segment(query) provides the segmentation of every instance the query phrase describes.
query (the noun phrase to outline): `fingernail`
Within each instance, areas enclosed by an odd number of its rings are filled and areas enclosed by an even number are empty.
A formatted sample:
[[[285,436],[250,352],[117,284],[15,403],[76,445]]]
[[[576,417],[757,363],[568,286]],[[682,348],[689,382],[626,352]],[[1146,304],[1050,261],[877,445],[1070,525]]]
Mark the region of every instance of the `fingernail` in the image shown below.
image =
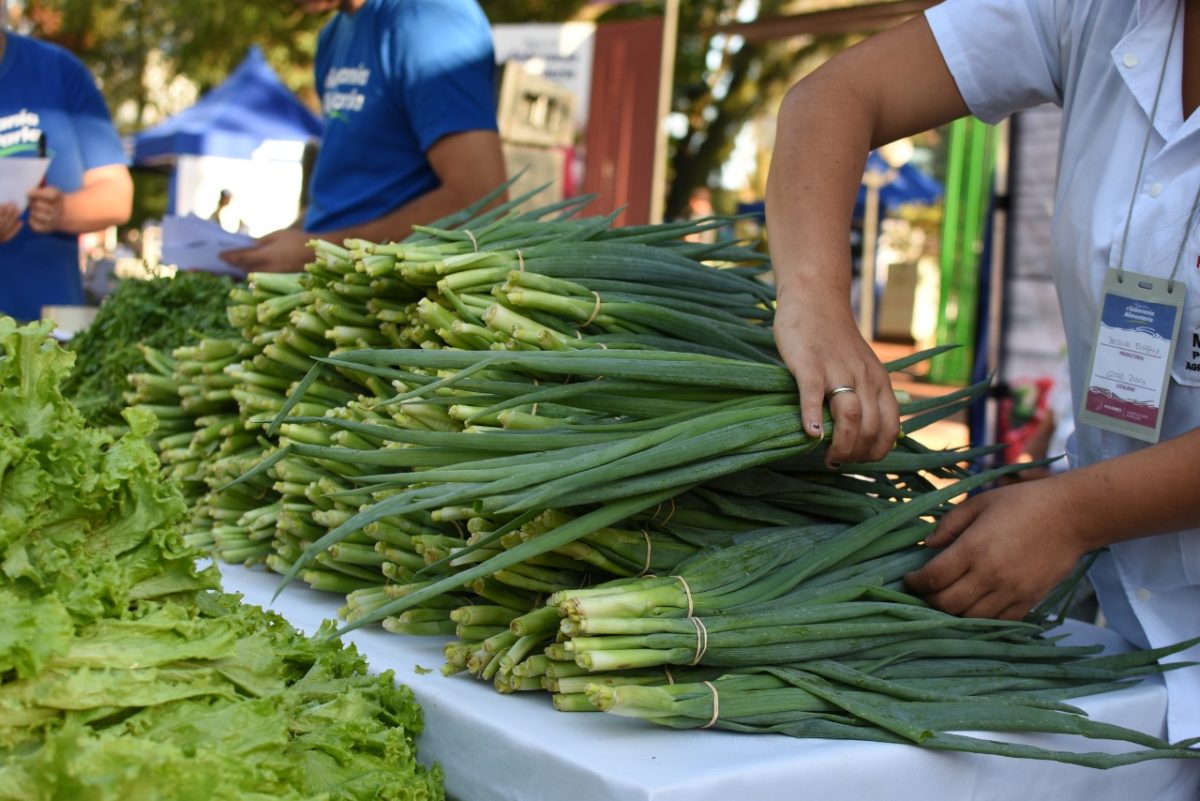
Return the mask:
[[[840,461],[836,461],[838,462],[830,462],[830,464],[829,465],[831,469],[835,469],[835,470],[840,468],[842,464]]]
[[[809,430],[814,434],[820,434],[822,430],[822,426],[818,423],[814,422],[809,424]]]

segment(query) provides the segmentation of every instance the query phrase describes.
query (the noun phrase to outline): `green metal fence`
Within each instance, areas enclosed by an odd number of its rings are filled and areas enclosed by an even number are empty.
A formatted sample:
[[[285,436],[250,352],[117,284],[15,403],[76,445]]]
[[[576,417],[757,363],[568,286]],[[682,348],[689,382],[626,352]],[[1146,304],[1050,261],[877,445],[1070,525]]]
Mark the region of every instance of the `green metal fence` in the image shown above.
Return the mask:
[[[960,347],[934,360],[930,369],[930,381],[941,384],[965,384],[969,382],[974,358],[979,309],[981,259],[992,190],[998,129],[972,117],[957,120],[949,127],[945,195],[945,205],[940,254],[940,299],[936,337],[937,344],[956,344]]]

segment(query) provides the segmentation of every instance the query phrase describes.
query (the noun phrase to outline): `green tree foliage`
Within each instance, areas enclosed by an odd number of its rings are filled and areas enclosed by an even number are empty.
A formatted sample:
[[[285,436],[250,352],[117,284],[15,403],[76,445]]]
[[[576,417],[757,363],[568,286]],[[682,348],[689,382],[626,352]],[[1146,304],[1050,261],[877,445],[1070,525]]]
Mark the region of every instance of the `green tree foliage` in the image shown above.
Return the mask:
[[[824,47],[820,40],[777,40],[749,43],[735,37],[713,34],[716,26],[733,22],[732,4],[710,0],[682,3],[672,109],[687,121],[683,136],[672,141],[670,184],[664,210],[668,218],[685,216],[690,197],[697,188],[714,185],[719,171],[733,153],[736,137],[746,123],[774,107],[798,74],[801,67]],[[784,14],[787,0],[761,0],[760,17]]]
[[[140,228],[146,220],[161,220],[166,214],[168,206],[168,197],[170,175],[168,171],[161,169],[136,169],[131,171],[134,184],[134,203],[130,221],[127,227]]]
[[[310,102],[314,101],[312,64],[318,30],[327,18],[323,15],[307,15],[287,0],[264,2],[236,2],[232,0],[172,0],[168,3],[145,0],[27,0],[23,15],[35,37],[65,46],[83,59],[100,83],[111,108],[115,111],[131,101],[135,106],[133,130],[143,127],[145,122],[162,116],[165,109],[157,108],[152,86],[168,84],[177,74],[188,77],[203,92],[219,84],[244,57],[251,46],[258,44],[286,84]]]
[[[480,0],[480,4],[493,24],[503,23],[508,24],[527,22],[561,22],[573,18],[587,4],[588,0]]]

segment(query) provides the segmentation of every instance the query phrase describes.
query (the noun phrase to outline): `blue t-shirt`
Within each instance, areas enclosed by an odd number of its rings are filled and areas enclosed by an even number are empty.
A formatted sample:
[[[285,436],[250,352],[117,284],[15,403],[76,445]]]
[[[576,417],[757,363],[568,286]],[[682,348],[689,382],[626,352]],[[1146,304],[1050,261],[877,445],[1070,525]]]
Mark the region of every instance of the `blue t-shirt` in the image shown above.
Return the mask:
[[[496,130],[494,51],[488,22],[475,0],[370,0],[351,16],[340,12],[321,32],[316,57],[316,84],[322,98],[324,136],[312,178],[305,230],[320,233],[376,219],[440,185],[424,153],[444,136],[469,130]]]
[[[79,190],[86,170],[127,161],[104,101],[89,71],[74,55],[57,46],[8,32],[4,54],[0,62],[0,158],[37,157],[39,136],[44,132],[50,164],[45,182],[66,192]],[[24,320],[39,319],[42,305],[76,305],[84,301],[76,234],[36,234],[25,224],[14,239],[0,245],[0,312]]]

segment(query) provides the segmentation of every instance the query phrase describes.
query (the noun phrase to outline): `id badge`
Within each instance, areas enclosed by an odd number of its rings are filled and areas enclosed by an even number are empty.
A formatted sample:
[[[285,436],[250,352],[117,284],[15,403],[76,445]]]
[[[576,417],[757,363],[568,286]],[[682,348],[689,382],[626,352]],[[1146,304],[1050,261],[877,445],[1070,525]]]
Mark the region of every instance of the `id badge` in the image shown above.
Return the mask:
[[[1125,271],[1119,280],[1117,270],[1109,269],[1106,274],[1097,333],[1093,339],[1092,360],[1079,418],[1080,422],[1153,443],[1160,437],[1163,410],[1183,311],[1184,283],[1176,280],[1168,293],[1168,280]]]

